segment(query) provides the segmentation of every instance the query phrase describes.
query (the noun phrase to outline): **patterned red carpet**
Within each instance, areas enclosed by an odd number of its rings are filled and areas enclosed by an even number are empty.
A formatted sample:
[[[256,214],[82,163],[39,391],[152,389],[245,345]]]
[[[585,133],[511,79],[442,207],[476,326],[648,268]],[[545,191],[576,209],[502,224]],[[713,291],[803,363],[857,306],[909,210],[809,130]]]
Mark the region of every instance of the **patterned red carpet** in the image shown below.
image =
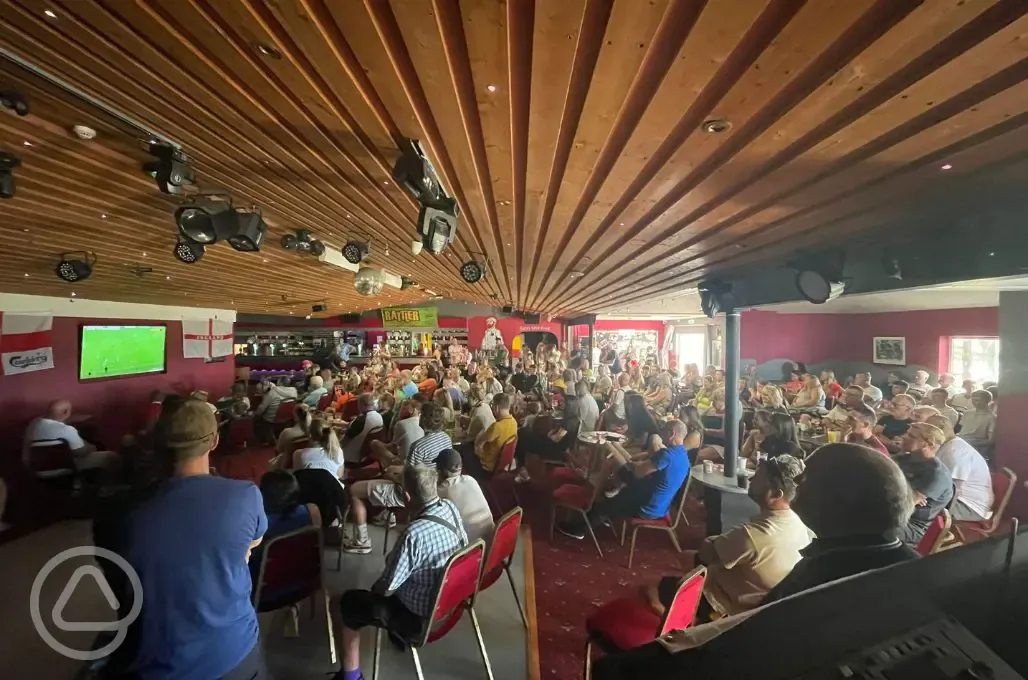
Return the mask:
[[[605,559],[600,558],[590,538],[574,540],[555,532],[552,544],[549,538],[549,508],[547,494],[540,489],[519,489],[519,495],[532,530],[537,622],[539,634],[540,675],[542,680],[582,678],[585,640],[585,619],[597,608],[609,600],[634,591],[641,584],[667,575],[684,573],[685,569],[666,532],[640,530],[632,569],[628,568],[628,545],[622,548],[609,527],[596,531]],[[696,549],[703,536],[702,507],[689,503],[686,510],[691,524],[680,523],[678,536],[684,550]]]

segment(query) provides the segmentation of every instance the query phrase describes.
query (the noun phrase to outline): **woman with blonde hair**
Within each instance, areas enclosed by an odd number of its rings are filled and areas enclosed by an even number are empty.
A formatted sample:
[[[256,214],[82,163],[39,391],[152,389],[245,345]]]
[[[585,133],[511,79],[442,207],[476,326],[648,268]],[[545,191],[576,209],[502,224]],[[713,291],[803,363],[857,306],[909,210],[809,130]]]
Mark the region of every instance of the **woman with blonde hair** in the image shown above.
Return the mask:
[[[693,402],[702,415],[711,408],[713,396],[717,389],[717,386],[714,378],[711,374],[703,378],[703,385],[694,397]]]
[[[310,436],[313,446],[295,451],[293,455],[293,469],[322,469],[332,473],[334,477],[341,480],[345,473],[343,454],[338,435],[333,427],[328,423],[319,418],[312,421],[310,429]]]
[[[793,406],[800,408],[825,408],[826,396],[824,390],[818,377],[812,374],[807,374],[802,388],[796,395],[793,401]]]
[[[648,406],[655,411],[658,416],[663,415],[669,406],[673,397],[672,386],[670,375],[666,372],[661,372],[657,377],[657,381],[655,387],[644,396]]]
[[[628,371],[629,377],[629,387],[636,392],[643,393],[645,390],[645,379],[642,374],[642,370],[640,366],[637,362],[633,362],[630,366]]]
[[[762,407],[770,411],[787,412],[785,398],[780,388],[771,384],[766,384],[760,392],[759,397],[760,403]]]
[[[613,385],[609,367],[605,364],[600,363],[596,368],[597,377],[591,388],[591,392],[596,399],[605,401],[609,398]]]
[[[293,415],[294,423],[290,426],[285,428],[279,435],[276,441],[276,450],[278,454],[288,454],[292,449],[292,444],[300,440],[307,439],[310,433],[311,420],[310,407],[304,403],[300,403],[294,408]]]

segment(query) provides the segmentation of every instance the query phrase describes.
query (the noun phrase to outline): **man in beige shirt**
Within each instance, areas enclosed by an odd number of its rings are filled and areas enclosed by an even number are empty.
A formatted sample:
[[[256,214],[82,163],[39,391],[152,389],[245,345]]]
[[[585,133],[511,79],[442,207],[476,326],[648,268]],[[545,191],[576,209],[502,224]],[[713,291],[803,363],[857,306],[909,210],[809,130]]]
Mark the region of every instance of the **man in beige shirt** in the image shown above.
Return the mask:
[[[748,522],[723,534],[706,538],[695,555],[695,565],[707,567],[704,598],[696,619],[698,623],[709,619],[712,610],[724,615],[733,615],[758,606],[767,592],[786,576],[801,558],[800,551],[810,543],[812,534],[790,507],[796,488],[796,479],[804,470],[802,461],[790,455],[781,455],[763,462],[751,479],[747,495],[760,506],[760,512]],[[651,606],[661,615],[673,597],[680,577],[666,577],[657,583],[643,589]]]

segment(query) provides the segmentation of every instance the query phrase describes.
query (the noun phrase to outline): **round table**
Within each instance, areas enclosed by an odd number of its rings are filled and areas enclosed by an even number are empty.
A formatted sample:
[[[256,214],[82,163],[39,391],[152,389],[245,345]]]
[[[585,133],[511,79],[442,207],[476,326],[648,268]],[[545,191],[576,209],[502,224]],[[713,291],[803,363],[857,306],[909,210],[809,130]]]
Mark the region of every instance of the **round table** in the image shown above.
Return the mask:
[[[603,431],[594,431],[592,432],[583,432],[578,434],[578,441],[590,444],[600,444],[609,441],[614,441],[619,442],[624,440],[624,435],[615,432]]]
[[[690,478],[703,486],[703,494],[706,513],[706,533],[707,537],[720,535],[724,530],[732,528],[746,522],[758,509],[755,503],[749,499],[747,489],[739,487],[735,478],[725,477],[722,470],[716,470],[712,473],[705,473],[700,463],[691,468]],[[752,477],[753,471],[740,467],[748,476]]]

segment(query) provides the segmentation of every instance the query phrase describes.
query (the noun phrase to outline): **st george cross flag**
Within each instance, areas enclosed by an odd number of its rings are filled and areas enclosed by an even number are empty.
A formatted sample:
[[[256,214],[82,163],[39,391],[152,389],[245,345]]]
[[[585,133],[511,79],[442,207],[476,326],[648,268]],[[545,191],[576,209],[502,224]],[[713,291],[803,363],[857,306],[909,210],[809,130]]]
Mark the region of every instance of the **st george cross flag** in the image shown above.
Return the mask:
[[[232,355],[233,351],[233,331],[231,322],[213,319],[206,319],[196,320],[184,319],[182,323],[183,335],[183,354],[185,358],[209,358]]]
[[[0,359],[4,376],[54,368],[54,364],[51,334],[53,316],[45,314],[35,315],[0,313]]]

